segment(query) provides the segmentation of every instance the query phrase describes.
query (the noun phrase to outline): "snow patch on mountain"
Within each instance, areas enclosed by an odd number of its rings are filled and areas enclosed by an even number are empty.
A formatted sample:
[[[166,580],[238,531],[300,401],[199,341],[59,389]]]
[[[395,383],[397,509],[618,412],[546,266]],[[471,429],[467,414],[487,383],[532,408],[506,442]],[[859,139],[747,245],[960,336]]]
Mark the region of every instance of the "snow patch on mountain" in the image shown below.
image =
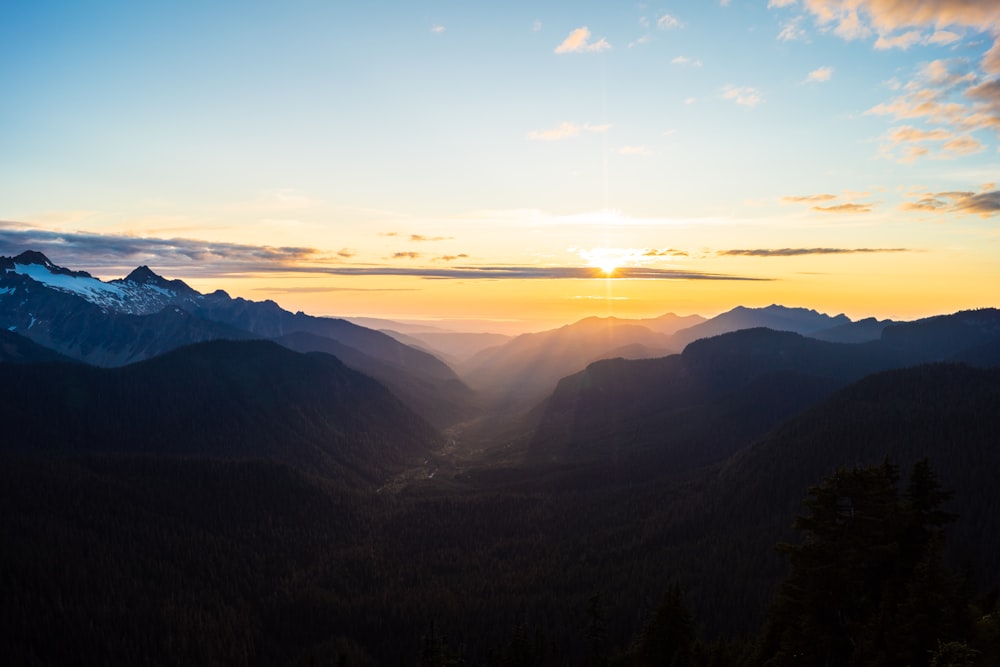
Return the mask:
[[[14,264],[14,271],[20,275],[25,275],[40,283],[53,288],[68,292],[75,293],[94,302],[114,298],[120,299],[123,295],[121,289],[116,286],[105,283],[95,278],[80,277],[56,273],[52,272],[49,267],[39,264]]]
[[[157,313],[179,297],[176,291],[156,284],[152,281],[140,283],[129,279],[106,282],[83,273],[73,274],[61,271],[49,262],[28,264],[16,263],[8,270],[27,277],[49,288],[76,295],[96,305],[104,310],[139,315]],[[0,293],[13,292],[13,288],[4,288]]]

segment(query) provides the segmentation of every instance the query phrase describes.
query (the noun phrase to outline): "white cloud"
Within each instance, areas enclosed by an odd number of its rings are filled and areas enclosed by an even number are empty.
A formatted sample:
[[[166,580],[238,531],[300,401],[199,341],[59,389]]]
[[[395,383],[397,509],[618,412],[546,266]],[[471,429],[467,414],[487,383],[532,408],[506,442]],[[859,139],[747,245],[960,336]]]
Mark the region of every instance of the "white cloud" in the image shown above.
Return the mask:
[[[446,29],[443,25],[437,24],[435,24],[430,28],[431,32],[441,34],[439,33],[444,33]]]
[[[759,90],[755,88],[747,86],[739,87],[732,85],[728,85],[723,88],[722,93],[723,98],[744,106],[754,107],[763,102],[763,97]]]
[[[769,0],[768,4],[768,8],[779,8],[789,6],[795,4],[797,0]]]
[[[671,62],[672,64],[681,65],[686,65],[690,64],[691,66],[700,67],[703,63],[699,60],[693,60],[687,56],[679,55],[672,59]]]
[[[622,155],[650,155],[651,153],[649,149],[644,146],[626,145],[619,148],[618,153]]]
[[[657,27],[663,30],[668,30],[683,27],[683,23],[675,17],[669,14],[664,14],[659,18],[657,20]]]
[[[830,80],[833,74],[833,67],[827,66],[823,66],[811,71],[806,78],[806,82],[813,83],[825,82]]]
[[[586,26],[573,30],[561,44],[555,48],[554,52],[558,54],[581,52],[600,52],[611,48],[611,44],[603,37],[595,42],[590,41],[591,34],[588,28]]]
[[[612,126],[608,124],[597,125],[585,124],[582,125],[568,121],[564,121],[554,128],[546,130],[536,130],[528,133],[528,139],[538,141],[555,141],[579,136],[582,132],[601,133],[605,132]]]
[[[533,21],[532,26],[532,31],[537,32],[541,30],[542,28],[542,21],[537,19]]]
[[[777,37],[778,41],[802,41],[806,39],[806,33],[801,25],[803,20],[803,16],[798,16],[784,23]]]

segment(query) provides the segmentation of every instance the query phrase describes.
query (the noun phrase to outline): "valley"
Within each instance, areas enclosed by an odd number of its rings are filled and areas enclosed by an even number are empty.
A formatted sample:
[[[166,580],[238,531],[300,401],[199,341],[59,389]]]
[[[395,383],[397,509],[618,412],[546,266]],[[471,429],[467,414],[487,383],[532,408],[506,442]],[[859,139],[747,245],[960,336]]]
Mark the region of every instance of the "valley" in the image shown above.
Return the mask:
[[[898,467],[902,490],[926,459],[943,488],[954,491],[941,559],[962,577],[961,614],[994,614],[1000,549],[995,528],[1000,422],[1000,311],[989,307],[906,322],[858,320],[790,307],[736,308],[716,317],[588,318],[556,329],[513,336],[418,330],[386,321],[359,323],[284,311],[277,303],[201,293],[142,266],[121,280],[105,282],[30,252],[0,259],[0,520],[4,631],[0,648],[12,664],[97,663],[200,664],[594,664],[645,664],[646,639],[666,599],[684,607],[692,664],[756,665],[775,640],[772,601],[789,569],[774,545],[799,539],[791,525],[810,489],[829,476],[878,465],[887,480]],[[934,629],[995,658],[995,626]],[[893,619],[910,621],[901,597]],[[587,629],[600,621],[601,645]]]

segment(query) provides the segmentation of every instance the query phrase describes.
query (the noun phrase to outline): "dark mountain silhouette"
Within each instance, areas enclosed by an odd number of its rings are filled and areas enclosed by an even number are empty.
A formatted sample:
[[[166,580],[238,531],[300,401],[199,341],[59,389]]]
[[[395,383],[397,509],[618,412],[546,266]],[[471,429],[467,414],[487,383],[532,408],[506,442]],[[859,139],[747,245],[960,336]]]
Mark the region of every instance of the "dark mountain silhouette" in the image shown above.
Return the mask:
[[[699,544],[727,535],[725,549],[747,556],[742,561],[743,572],[731,573],[725,586],[743,588],[733,598],[737,605],[733,611],[751,621],[744,629],[753,631],[764,609],[755,600],[768,599],[770,586],[784,575],[785,565],[774,551],[757,547],[792,538],[790,517],[800,513],[807,488],[838,468],[878,464],[887,458],[906,472],[918,459],[929,459],[943,487],[957,492],[946,509],[959,517],[947,530],[952,562],[972,566],[970,587],[981,592],[1000,583],[1000,536],[986,527],[993,525],[1000,506],[1000,489],[995,482],[995,471],[1000,469],[1000,448],[996,448],[996,435],[1000,430],[1000,368],[979,369],[957,364],[935,364],[883,372],[868,377],[841,390],[779,428],[717,469],[703,473],[703,493],[691,501],[692,515],[684,521],[693,529],[690,543],[681,549],[691,557]]]
[[[962,311],[951,315],[941,315],[893,325],[886,328],[881,339],[886,346],[901,351],[909,356],[929,360],[947,360],[958,354],[962,354],[967,350],[994,342],[1000,342],[1000,310],[993,308]]]
[[[700,338],[705,338],[743,329],[763,327],[781,331],[789,331],[806,335],[850,323],[850,319],[842,314],[832,317],[806,308],[791,308],[774,304],[763,308],[751,308],[740,306],[701,323],[678,331],[673,337],[673,346],[677,349],[682,349],[687,344]]]
[[[881,320],[870,317],[864,319],[808,333],[810,337],[831,342],[850,343],[862,343],[880,339],[885,328],[895,323],[891,319]]]
[[[553,390],[561,377],[584,368],[588,364],[632,345],[642,346],[634,349],[659,356],[670,352],[670,338],[633,323],[612,318],[591,317],[554,330],[521,335],[500,346],[482,351],[461,366],[462,376],[474,388],[490,395],[496,404],[508,407],[527,407],[536,403]]]
[[[457,378],[441,378],[413,371],[406,365],[371,356],[333,339],[304,332],[297,332],[274,339],[278,343],[297,352],[323,352],[337,357],[347,366],[378,380],[393,392],[401,401],[436,427],[443,428],[469,417],[477,406],[475,394]]]
[[[626,476],[651,474],[664,470],[682,471],[715,462],[748,445],[782,420],[797,413],[848,381],[837,362],[828,358],[829,344],[785,332],[754,328],[692,343],[682,355],[636,360],[615,359],[596,362],[583,371],[563,379],[544,407],[544,413],[528,447],[529,460],[541,462],[584,462],[602,458],[627,467]],[[833,369],[844,379],[812,371]]]
[[[208,320],[219,322],[247,331],[264,338],[277,338],[291,333],[304,332],[332,339],[373,357],[407,368],[413,372],[441,380],[456,380],[457,376],[448,366],[429,353],[411,348],[383,333],[362,327],[342,319],[311,316],[301,312],[292,313],[283,309],[275,302],[268,300],[260,302],[251,301],[238,297],[234,299],[221,290],[204,296],[195,312],[198,316]]]
[[[881,340],[862,344],[829,343],[793,333],[751,328],[692,342],[681,355],[651,360],[612,360],[595,363],[582,372],[564,379],[548,400],[528,449],[531,461],[581,461],[596,458],[625,460],[635,455],[648,473],[651,461],[678,471],[724,459],[829,392],[874,372],[936,361],[964,360],[989,362],[993,357],[1000,314],[997,310],[970,311],[887,327]]]
[[[53,361],[70,362],[69,358],[50,349],[37,344],[25,337],[0,328],[0,363],[33,363]]]
[[[379,383],[351,369],[332,356],[320,353],[303,355],[266,341],[214,341],[185,347],[144,362],[112,369],[66,364],[0,365],[0,408],[4,415],[3,450],[25,453],[120,453],[231,459],[271,459],[332,477],[373,482],[426,454],[438,443],[433,428],[406,408]]]

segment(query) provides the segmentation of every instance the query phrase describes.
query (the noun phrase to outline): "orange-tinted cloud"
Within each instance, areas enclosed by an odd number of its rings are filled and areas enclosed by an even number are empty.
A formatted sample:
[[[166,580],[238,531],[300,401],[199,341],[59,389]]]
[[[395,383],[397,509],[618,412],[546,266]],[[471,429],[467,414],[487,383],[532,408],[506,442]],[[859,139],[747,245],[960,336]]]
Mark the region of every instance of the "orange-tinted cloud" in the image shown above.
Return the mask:
[[[926,193],[914,202],[903,203],[902,209],[940,213],[974,214],[986,217],[1000,213],[1000,190],[989,190],[978,193],[959,191],[955,191],[936,193]]]
[[[611,48],[611,44],[603,37],[595,42],[590,41],[591,35],[590,30],[585,26],[573,30],[553,51],[558,54],[562,54],[580,52],[600,52]]]
[[[866,203],[846,203],[842,204],[827,206],[813,206],[812,209],[818,211],[830,213],[863,214],[862,213],[870,213],[874,205]]]
[[[813,194],[815,195],[792,196],[786,196],[782,197],[782,201],[793,203],[806,202],[817,202],[828,201],[836,199],[836,195],[830,194]]]
[[[430,237],[418,234],[411,234],[409,238],[413,242],[431,242],[451,240],[455,237],[448,237],[440,236]]]
[[[719,251],[717,255],[730,256],[781,257],[785,257],[809,255],[867,254],[872,253],[888,253],[911,252],[911,249],[901,248],[784,248],[780,249],[738,249]]]

